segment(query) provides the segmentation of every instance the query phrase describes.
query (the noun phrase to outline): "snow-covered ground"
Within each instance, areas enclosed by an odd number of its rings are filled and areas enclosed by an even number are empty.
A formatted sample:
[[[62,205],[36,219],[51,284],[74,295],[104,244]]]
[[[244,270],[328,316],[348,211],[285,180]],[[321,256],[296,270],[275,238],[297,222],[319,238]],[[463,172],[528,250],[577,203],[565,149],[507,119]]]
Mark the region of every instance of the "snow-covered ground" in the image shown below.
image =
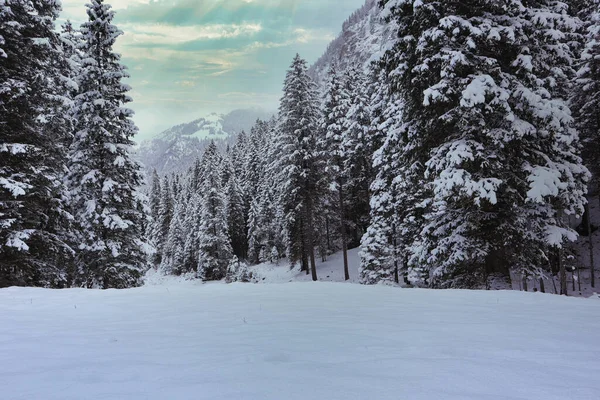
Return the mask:
[[[600,400],[600,299],[569,298],[535,293],[492,291],[484,292],[423,290],[317,282],[301,282],[262,285],[185,282],[170,283],[120,291],[54,290],[12,288],[0,290],[0,399],[5,400],[187,399],[326,400],[421,400],[554,400]]]
[[[264,283],[280,283],[298,281],[312,281],[312,276],[300,271],[299,266],[290,270],[288,261],[283,261],[278,265],[267,263],[249,267],[258,281]],[[326,282],[344,282],[343,257],[342,252],[332,255],[323,263],[319,258],[317,261],[317,268],[318,280]],[[350,278],[349,283],[359,283],[358,269],[360,261],[359,254],[359,249],[353,249],[348,251],[348,259]]]

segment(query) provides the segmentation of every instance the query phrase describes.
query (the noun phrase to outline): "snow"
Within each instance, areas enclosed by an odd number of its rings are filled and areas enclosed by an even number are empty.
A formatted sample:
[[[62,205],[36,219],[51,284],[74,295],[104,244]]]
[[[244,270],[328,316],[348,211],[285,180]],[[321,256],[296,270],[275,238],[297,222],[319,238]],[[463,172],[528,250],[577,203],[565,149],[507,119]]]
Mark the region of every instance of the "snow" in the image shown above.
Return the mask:
[[[31,150],[32,146],[26,144],[14,143],[2,143],[0,146],[0,152],[8,152],[14,155],[19,154],[24,154]]]
[[[264,283],[279,283],[305,281],[312,281],[312,277],[304,272],[300,271],[298,265],[294,269],[290,269],[287,261],[281,261],[279,264],[265,263],[254,266],[250,266],[249,270],[254,276],[256,281]],[[317,261],[317,271],[319,280],[327,282],[344,282],[343,260],[342,253],[336,253],[324,262]],[[358,268],[360,262],[359,249],[353,249],[348,251],[348,258],[350,278],[350,282],[355,283],[359,283]]]
[[[516,292],[436,291],[346,284],[301,282],[263,285],[183,282],[121,291],[57,290],[14,288],[0,290],[0,381],[3,399],[12,400],[187,399],[319,400],[323,399],[498,400],[564,399],[597,400],[600,396],[600,342],[596,339],[600,326],[600,300]]]
[[[531,172],[528,178],[530,185],[530,189],[527,193],[527,199],[535,202],[542,203],[544,202],[544,197],[549,196],[557,196],[562,188],[563,189],[565,185],[560,180],[561,176],[560,171],[548,167],[536,166],[531,168]]]
[[[14,232],[10,234],[6,243],[7,247],[13,248],[19,251],[23,251],[25,252],[29,250],[29,247],[25,241],[31,237],[33,230],[25,230]]]
[[[12,196],[16,198],[17,197],[26,195],[26,190],[31,188],[31,185],[13,180],[12,179],[0,178],[0,187],[10,192]]]

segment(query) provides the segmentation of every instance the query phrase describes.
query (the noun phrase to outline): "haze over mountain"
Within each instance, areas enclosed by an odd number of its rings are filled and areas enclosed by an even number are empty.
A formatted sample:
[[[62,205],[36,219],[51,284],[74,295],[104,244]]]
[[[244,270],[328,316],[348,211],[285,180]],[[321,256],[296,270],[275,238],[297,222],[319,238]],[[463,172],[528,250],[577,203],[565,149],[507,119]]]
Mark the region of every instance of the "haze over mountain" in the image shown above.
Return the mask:
[[[197,157],[200,157],[206,145],[212,141],[225,141],[243,131],[249,131],[257,119],[270,119],[273,114],[258,108],[235,110],[227,114],[221,114],[213,113],[190,122],[177,125],[164,131],[152,139],[141,142],[138,153],[139,158],[148,171],[155,170],[159,173],[163,174],[187,169]]]

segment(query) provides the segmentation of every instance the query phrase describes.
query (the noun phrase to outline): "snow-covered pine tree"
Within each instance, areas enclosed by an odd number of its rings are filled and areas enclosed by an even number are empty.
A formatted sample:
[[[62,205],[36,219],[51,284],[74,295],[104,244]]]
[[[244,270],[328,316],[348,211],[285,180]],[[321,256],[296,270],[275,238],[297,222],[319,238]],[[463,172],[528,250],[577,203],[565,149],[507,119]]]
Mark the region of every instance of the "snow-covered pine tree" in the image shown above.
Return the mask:
[[[572,107],[574,111],[574,116],[583,146],[582,156],[592,175],[596,188],[599,187],[598,182],[600,178],[600,167],[598,161],[600,157],[600,57],[600,0],[588,0],[588,4],[582,9],[580,14],[585,20],[584,40],[585,44],[579,60],[579,66],[573,90]]]
[[[70,98],[73,100],[78,93],[78,87],[77,82],[81,67],[81,55],[80,48],[82,45],[82,39],[81,34],[78,30],[74,28],[70,20],[67,20],[61,27],[60,39],[61,41],[62,56],[69,68],[70,73],[69,73],[68,77],[71,83],[69,89]]]
[[[248,221],[249,260],[254,263],[269,261],[274,253],[278,254],[277,259],[285,255],[286,248],[284,234],[284,220],[282,207],[279,201],[281,186],[279,180],[279,159],[278,144],[274,138],[278,137],[276,120],[269,121],[258,131],[253,129],[260,147],[259,156],[259,166],[255,193],[250,202]],[[258,137],[263,138],[258,141]]]
[[[184,193],[180,191],[173,199],[173,212],[169,227],[168,234],[162,248],[162,259],[160,269],[164,274],[175,275],[180,275],[188,271],[184,268],[186,238],[190,236],[186,228],[186,211],[190,205],[184,199]]]
[[[161,263],[158,254],[158,245],[161,240],[158,236],[158,225],[160,220],[161,202],[163,191],[162,193],[161,179],[156,170],[154,168],[152,175],[152,179],[149,196],[149,205],[151,220],[151,222],[147,230],[147,234],[148,240],[152,245],[154,249],[154,252],[151,258],[151,263],[155,268]]]
[[[350,90],[333,64],[328,73],[328,83],[323,106],[322,128],[324,132],[321,148],[326,156],[326,176],[331,185],[335,185],[336,194],[332,203],[336,205],[332,208],[336,211],[337,225],[339,232],[343,256],[343,264],[345,280],[349,279],[348,257],[347,253],[348,247],[346,212],[346,184],[348,176],[345,166],[347,162],[346,155],[342,146],[344,138],[346,120],[350,106]]]
[[[395,181],[401,181],[411,191],[402,195],[410,202],[403,212],[425,211],[417,239],[408,244],[411,266],[415,268],[428,267],[435,287],[486,287],[490,276],[498,274],[506,279],[510,268],[529,275],[542,275],[551,247],[560,247],[565,237],[571,239],[574,234],[561,219],[561,214],[579,212],[582,208],[586,173],[577,156],[577,136],[569,126],[571,119],[568,108],[560,97],[560,84],[569,76],[570,50],[562,30],[568,28],[568,18],[561,4],[542,1],[528,2],[525,9],[518,1],[450,1],[446,2],[391,0],[382,2],[386,13],[399,24],[398,41],[394,48],[386,53],[382,64],[392,81],[390,87],[402,100],[402,124],[397,134],[402,148],[401,161]],[[414,217],[402,219],[401,233],[409,229],[405,221],[420,221]]]
[[[267,157],[269,150],[267,144],[266,139],[269,134],[270,127],[268,123],[258,119],[250,132],[242,157],[242,171],[238,181],[242,190],[244,214],[246,242],[246,258],[253,262],[258,260],[254,257],[257,253],[252,251],[250,247],[251,230],[250,223],[250,218],[252,203],[258,194],[259,186],[264,177]]]
[[[66,265],[72,254],[66,233],[70,217],[66,209],[66,190],[62,182],[65,166],[65,146],[70,138],[70,119],[68,113],[68,97],[60,92],[66,90],[69,72],[62,56],[60,39],[54,31],[54,23],[60,11],[60,2],[52,0],[0,2],[0,122],[0,212],[0,287],[15,285],[61,287],[67,284]]]
[[[190,191],[195,192],[199,191],[203,175],[202,172],[201,162],[199,158],[197,158],[194,163],[194,166],[191,168],[190,173],[191,177],[190,178]]]
[[[417,229],[419,218],[419,207],[412,207],[417,203],[418,193],[415,189],[421,186],[423,182],[413,185],[405,174],[411,171],[404,168],[406,164],[403,156],[405,141],[403,136],[402,101],[398,93],[394,92],[387,72],[384,68],[385,58],[378,63],[373,63],[366,81],[370,123],[367,127],[368,146],[372,152],[372,180],[369,189],[371,195],[369,203],[370,211],[369,224],[361,240],[359,275],[360,282],[364,284],[389,283],[399,283],[400,270],[406,279],[406,246],[418,233]],[[347,137],[352,144],[360,134],[360,123],[357,132],[349,132]],[[351,116],[358,112],[353,119],[359,120],[361,110],[351,109]]]
[[[168,177],[163,177],[161,184],[161,188],[160,199],[157,216],[154,219],[154,223],[151,235],[151,238],[156,251],[153,258],[155,267],[159,267],[162,263],[163,256],[165,251],[165,245],[169,232],[171,221],[173,217],[174,207],[174,201],[171,182],[169,181]]]
[[[154,221],[157,221],[159,217],[160,206],[161,200],[162,191],[161,186],[161,180],[155,168],[152,174],[152,181],[150,191],[149,199],[149,203],[152,215]]]
[[[227,230],[226,201],[221,180],[222,174],[222,161],[215,144],[212,142],[207,148],[203,157],[204,179],[201,188],[202,195],[200,212],[199,247],[198,277],[205,281],[224,279],[230,261],[233,256],[230,240]]]
[[[185,217],[184,223],[185,231],[184,254],[181,269],[183,273],[197,272],[199,260],[199,241],[201,221],[201,201],[202,197],[198,190],[198,192],[193,192],[188,200],[186,200]]]
[[[243,171],[241,185],[245,195],[245,201],[248,208],[252,198],[256,196],[259,183],[265,171],[264,158],[265,160],[268,152],[266,140],[270,129],[268,122],[257,120],[250,133],[244,155],[243,162]]]
[[[146,260],[147,245],[142,238],[142,215],[139,210],[140,193],[138,189],[142,181],[140,167],[129,154],[137,129],[131,118],[133,112],[123,106],[132,100],[126,93],[131,89],[120,81],[128,76],[126,69],[120,62],[120,56],[113,51],[113,45],[122,32],[113,25],[114,11],[101,0],[93,0],[86,6],[89,20],[81,26],[83,59],[79,81],[79,93],[75,100],[76,133],[71,150],[69,179],[74,212],[79,229],[78,283],[87,287],[122,288],[139,285],[141,276],[147,267]]]
[[[238,174],[233,167],[231,158],[223,161],[228,164],[223,167],[230,169],[229,179],[224,188],[225,198],[225,213],[227,220],[228,235],[230,239],[233,252],[238,259],[246,260],[248,254],[247,231],[247,220],[244,201],[244,194],[238,180]]]
[[[370,186],[371,197],[370,202],[370,223],[361,240],[359,275],[360,282],[364,284],[388,283],[399,283],[399,269],[404,266],[403,245],[413,238],[410,231],[402,231],[400,227],[401,215],[405,216],[405,221],[412,221],[409,215],[416,198],[415,188],[408,184],[409,180],[404,177],[403,163],[404,141],[401,135],[402,115],[402,102],[397,95],[389,93],[389,83],[384,77],[384,72],[373,67],[373,85],[370,136],[385,138],[382,145],[373,155],[373,167],[378,172]],[[404,202],[399,201],[402,194]]]
[[[350,66],[345,72],[343,77],[345,86],[349,93],[349,107],[343,122],[343,131],[341,147],[344,155],[344,169],[347,175],[346,192],[346,198],[349,205],[346,218],[348,225],[348,239],[354,248],[358,245],[370,221],[370,208],[369,204],[370,198],[369,188],[375,177],[375,172],[373,166],[373,156],[376,150],[381,147],[381,136],[378,131],[372,131],[373,118],[371,108],[376,102],[371,102],[368,81],[363,71],[355,66]]]
[[[266,249],[270,249],[274,246],[279,245],[279,249],[285,254],[285,249],[283,237],[278,241],[283,229],[278,229],[280,220],[277,218],[278,196],[278,187],[276,183],[276,175],[269,173],[268,169],[271,152],[271,150],[275,146],[269,145],[261,161],[263,165],[263,171],[258,182],[255,194],[251,200],[250,204],[248,220],[248,232],[249,258],[250,262],[255,263],[267,261],[264,256]]]
[[[582,50],[579,56],[578,68],[571,100],[571,107],[574,112],[574,118],[582,144],[582,157],[585,164],[592,174],[591,187],[591,192],[597,194],[600,187],[600,0],[580,0],[576,11],[582,20],[583,42]],[[591,273],[591,286],[595,288],[595,274],[593,237],[590,232],[591,230],[589,210],[586,210],[584,217],[586,226],[585,230],[589,236]]]
[[[318,185],[323,169],[317,149],[319,109],[314,81],[308,75],[306,62],[297,54],[286,75],[279,111],[279,122],[277,143],[280,160],[279,169],[281,193],[280,201],[285,215],[285,225],[288,243],[288,256],[292,262],[301,261],[303,270],[311,270],[313,280],[317,280],[314,247],[315,210],[319,189]]]

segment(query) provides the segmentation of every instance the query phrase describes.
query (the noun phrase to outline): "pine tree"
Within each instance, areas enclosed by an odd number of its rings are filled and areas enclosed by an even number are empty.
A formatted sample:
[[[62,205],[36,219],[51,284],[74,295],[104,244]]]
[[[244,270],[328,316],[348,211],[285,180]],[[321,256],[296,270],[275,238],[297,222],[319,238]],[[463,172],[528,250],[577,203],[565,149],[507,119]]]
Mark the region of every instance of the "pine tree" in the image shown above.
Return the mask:
[[[154,263],[155,267],[161,266],[165,250],[165,245],[169,232],[171,221],[173,217],[174,207],[174,200],[171,190],[172,186],[168,178],[169,177],[164,177],[160,186],[161,186],[160,200],[158,209],[157,216],[154,220],[154,224],[151,236],[156,250],[154,257]]]
[[[154,220],[158,220],[160,208],[161,197],[162,193],[161,184],[161,180],[156,170],[154,168],[152,175],[152,182],[151,186],[149,199],[151,212]]]
[[[75,100],[76,133],[71,150],[69,182],[71,188],[75,216],[79,226],[80,240],[78,259],[79,274],[78,282],[88,287],[115,288],[124,288],[138,285],[146,267],[145,256],[148,246],[142,239],[141,229],[143,216],[138,208],[141,196],[138,191],[142,178],[139,165],[131,157],[130,152],[137,129],[131,119],[133,112],[122,106],[132,100],[127,94],[129,87],[120,81],[129,76],[120,62],[120,57],[112,48],[116,40],[122,33],[112,23],[114,12],[101,0],[93,0],[87,6],[88,21],[81,26],[83,60],[79,82],[79,93]]]
[[[247,234],[247,230],[246,226],[247,220],[245,209],[243,192],[238,182],[237,174],[229,161],[227,167],[230,171],[230,177],[224,189],[226,198],[225,213],[227,220],[228,234],[231,241],[231,245],[234,253],[238,259],[246,259],[248,251]]]
[[[152,257],[151,262],[154,267],[160,264],[160,259],[158,259],[158,244],[160,241],[158,234],[159,229],[158,226],[160,219],[161,203],[162,191],[161,180],[156,170],[153,170],[152,179],[149,197],[149,204],[151,219],[152,220],[148,228],[147,235],[149,241],[153,246],[155,250]]]
[[[377,90],[373,92],[373,108],[371,112],[373,123],[370,129],[372,136],[383,136],[382,132],[386,132],[382,146],[373,154],[373,167],[378,172],[370,186],[371,197],[370,204],[370,223],[361,240],[359,279],[362,284],[391,283],[399,283],[399,269],[405,267],[403,254],[405,246],[415,235],[414,230],[400,229],[400,221],[414,221],[414,201],[417,193],[404,174],[403,141],[399,127],[402,123],[402,101],[395,95],[388,93],[388,82],[381,77],[381,73],[374,70],[374,79],[372,84],[377,86]]]
[[[202,197],[199,191],[192,193],[190,198],[187,202],[187,206],[185,209],[185,217],[184,224],[186,235],[185,234],[184,252],[182,264],[182,270],[184,273],[197,272],[199,260],[200,234],[200,227],[202,222],[201,217],[201,203]]]
[[[65,265],[72,256],[67,233],[71,217],[66,208],[66,191],[61,180],[65,170],[65,147],[70,139],[70,119],[68,113],[68,97],[61,93],[65,89],[69,71],[62,56],[60,39],[54,31],[54,23],[60,10],[59,2],[48,0],[35,2],[23,1],[1,1],[0,6],[0,121],[0,222],[0,287],[14,285],[62,287],[69,282]]]
[[[66,78],[67,78],[69,97],[73,100],[78,93],[78,84],[77,82],[81,68],[81,54],[79,49],[82,45],[80,32],[74,28],[71,22],[67,19],[66,23],[61,26],[60,38],[62,51],[62,57],[68,66],[69,72]]]
[[[584,45],[579,58],[579,65],[573,90],[572,107],[577,128],[580,134],[582,145],[582,159],[592,175],[593,190],[597,191],[600,187],[600,48],[600,2],[596,0],[581,0],[577,11],[583,21],[583,31]],[[590,250],[591,287],[595,287],[595,273],[593,235],[590,223],[589,204],[584,215]]]
[[[292,262],[300,260],[304,269],[308,271],[309,261],[313,280],[317,280],[314,250],[315,212],[320,174],[323,170],[317,153],[318,123],[319,113],[315,85],[307,73],[306,61],[296,55],[287,73],[284,85],[284,94],[281,100],[278,143],[278,150],[280,154],[280,166],[281,202],[284,213],[288,244],[288,255]]]
[[[205,177],[201,189],[202,196],[200,212],[199,245],[199,254],[198,277],[205,281],[224,279],[230,261],[233,254],[227,230],[226,202],[221,179],[221,160],[215,145],[212,141],[205,152],[203,159]]]
[[[256,156],[250,156],[247,162],[245,184],[247,192],[252,194],[249,199],[247,231],[249,254],[249,260],[254,263],[270,261],[272,254],[278,253],[277,259],[285,254],[286,247],[283,235],[283,227],[284,221],[282,209],[279,200],[281,187],[279,180],[279,159],[278,144],[274,140],[278,136],[275,119],[257,125],[252,129],[251,138],[256,147]]]
[[[186,238],[189,236],[186,230],[186,210],[189,204],[184,201],[183,193],[179,191],[179,194],[175,196],[173,201],[174,205],[173,212],[169,227],[168,234],[162,248],[162,259],[160,269],[164,274],[179,275],[186,273],[185,264],[185,250]]]
[[[349,280],[348,257],[347,253],[348,249],[346,226],[346,184],[348,175],[345,166],[347,159],[342,144],[344,140],[345,127],[344,127],[350,106],[350,92],[338,72],[334,64],[329,71],[329,81],[324,104],[322,128],[324,129],[324,142],[322,146],[324,152],[327,156],[327,165],[328,179],[336,188],[336,199],[332,202],[336,208],[343,258],[343,264],[345,280]]]
[[[566,35],[556,33],[569,27],[568,17],[560,5],[543,1],[531,2],[526,10],[516,2],[450,1],[446,2],[395,0],[382,2],[386,13],[398,22],[398,42],[386,55],[381,63],[392,80],[391,90],[398,93],[402,103],[402,123],[392,130],[401,158],[393,182],[401,182],[409,192],[391,189],[388,194],[402,210],[399,233],[418,232],[404,248],[414,271],[427,266],[432,278],[430,284],[437,287],[486,287],[491,276],[498,274],[506,279],[510,267],[526,275],[542,275],[551,249],[561,247],[564,238],[572,239],[574,234],[561,219],[561,213],[578,213],[582,207],[586,173],[577,156],[577,138],[570,126],[569,110],[561,99],[561,87],[567,87],[571,59],[569,46],[563,42]]]
[[[367,78],[363,72],[355,66],[351,66],[344,74],[344,84],[349,94],[349,107],[343,122],[343,132],[341,146],[344,157],[344,169],[347,175],[346,192],[346,198],[349,205],[346,218],[349,228],[349,239],[352,245],[356,248],[370,221],[370,197],[369,188],[375,177],[375,171],[373,167],[373,156],[376,150],[381,147],[381,138],[377,129],[373,130],[372,124],[375,119],[372,115],[372,104],[378,104],[370,99],[369,87]]]

